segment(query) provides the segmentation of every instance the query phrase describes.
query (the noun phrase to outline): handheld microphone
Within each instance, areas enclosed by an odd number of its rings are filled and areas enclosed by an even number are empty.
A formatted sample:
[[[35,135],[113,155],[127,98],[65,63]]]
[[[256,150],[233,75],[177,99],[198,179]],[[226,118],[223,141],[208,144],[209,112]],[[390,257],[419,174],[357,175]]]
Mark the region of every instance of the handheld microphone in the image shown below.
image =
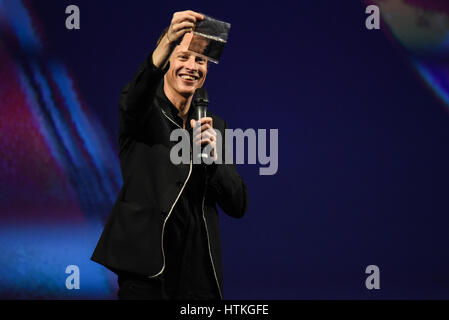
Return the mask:
[[[194,96],[192,102],[193,106],[195,109],[195,116],[196,120],[200,120],[202,118],[207,116],[207,108],[209,103],[208,94],[205,88],[199,88],[195,90]],[[209,158],[209,155],[207,153],[203,152],[203,147],[201,147],[201,151],[197,156],[197,157],[202,158]]]

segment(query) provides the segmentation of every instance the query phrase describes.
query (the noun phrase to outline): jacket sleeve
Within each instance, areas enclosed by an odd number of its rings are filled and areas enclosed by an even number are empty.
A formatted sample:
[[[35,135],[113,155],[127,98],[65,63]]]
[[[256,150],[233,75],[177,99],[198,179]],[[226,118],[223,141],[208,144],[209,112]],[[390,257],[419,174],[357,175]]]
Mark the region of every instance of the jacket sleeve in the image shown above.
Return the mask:
[[[226,151],[225,131],[222,135],[224,140],[223,143],[222,164],[218,164],[214,163],[210,165],[208,169],[209,173],[209,188],[208,192],[210,192],[215,200],[225,213],[232,217],[241,218],[247,210],[248,204],[248,194],[246,186],[242,178],[238,173],[234,164],[225,164],[224,159],[225,159],[224,155]],[[227,126],[225,121],[225,129],[226,131]]]
[[[130,115],[137,116],[145,114],[150,106],[150,103],[156,92],[156,90],[159,84],[169,67],[169,62],[164,69],[157,68],[153,63],[152,58],[152,52],[141,65],[138,71],[130,83],[128,83],[122,91],[120,99],[120,109]]]
[[[128,148],[131,142],[131,138],[138,140],[139,134],[144,126],[146,121],[148,120],[146,116],[150,114],[153,100],[160,82],[169,68],[169,62],[164,69],[157,68],[152,61],[152,52],[140,66],[134,77],[122,90],[119,103],[119,146],[121,155]]]

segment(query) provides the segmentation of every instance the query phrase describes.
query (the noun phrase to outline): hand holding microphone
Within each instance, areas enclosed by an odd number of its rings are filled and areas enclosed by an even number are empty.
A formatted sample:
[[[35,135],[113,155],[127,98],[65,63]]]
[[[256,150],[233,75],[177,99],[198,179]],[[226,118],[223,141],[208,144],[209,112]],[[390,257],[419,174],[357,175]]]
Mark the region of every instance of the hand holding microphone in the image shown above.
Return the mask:
[[[212,145],[212,151],[210,155],[202,152],[198,155],[202,158],[206,158],[212,156],[213,160],[217,160],[216,143],[216,133],[213,127],[213,120],[211,117],[207,117],[207,107],[209,102],[207,92],[204,88],[198,88],[195,92],[192,102],[192,107],[195,108],[195,116],[197,120],[192,119],[190,124],[193,129],[193,143],[204,146],[209,144]]]

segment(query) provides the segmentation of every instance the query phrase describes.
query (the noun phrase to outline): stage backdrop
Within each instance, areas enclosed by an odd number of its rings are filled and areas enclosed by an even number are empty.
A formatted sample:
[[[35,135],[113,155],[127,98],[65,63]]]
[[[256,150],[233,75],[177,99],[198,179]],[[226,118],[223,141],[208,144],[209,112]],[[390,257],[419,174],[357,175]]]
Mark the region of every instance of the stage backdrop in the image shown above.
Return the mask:
[[[116,298],[116,276],[89,259],[122,184],[118,159],[118,101],[121,90],[153,48],[161,30],[169,25],[173,12],[192,9],[232,24],[227,46],[218,65],[211,65],[206,83],[211,102],[210,109],[226,120],[232,129],[279,129],[278,170],[273,176],[259,175],[260,163],[236,165],[249,190],[249,209],[242,219],[232,219],[220,211],[225,299],[378,299],[449,298],[449,5],[444,1],[395,0],[373,1],[261,1],[257,2],[227,1],[74,1],[0,0],[0,299],[61,299]],[[376,4],[381,14],[380,29],[367,29],[365,7]],[[80,11],[80,29],[66,29],[66,7],[76,5]],[[366,289],[367,266],[376,265],[380,273],[379,289]],[[79,275],[79,289],[71,287],[71,277]]]

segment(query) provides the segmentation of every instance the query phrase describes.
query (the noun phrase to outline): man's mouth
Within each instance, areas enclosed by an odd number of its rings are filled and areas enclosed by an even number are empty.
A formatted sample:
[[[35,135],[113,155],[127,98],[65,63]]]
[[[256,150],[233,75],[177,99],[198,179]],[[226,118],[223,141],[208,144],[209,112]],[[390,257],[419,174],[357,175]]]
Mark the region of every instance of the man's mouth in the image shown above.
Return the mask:
[[[198,76],[187,74],[181,74],[178,76],[182,78],[182,79],[187,81],[188,82],[192,82],[198,80],[199,78]]]

